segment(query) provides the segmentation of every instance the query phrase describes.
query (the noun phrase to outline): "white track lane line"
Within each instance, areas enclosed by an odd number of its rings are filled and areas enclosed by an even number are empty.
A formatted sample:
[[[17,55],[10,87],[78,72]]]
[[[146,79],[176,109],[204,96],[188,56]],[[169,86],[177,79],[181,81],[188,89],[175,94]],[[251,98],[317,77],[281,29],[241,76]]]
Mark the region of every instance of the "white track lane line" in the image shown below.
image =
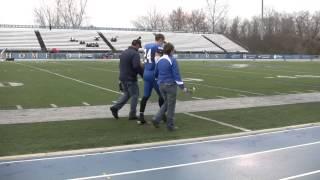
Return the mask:
[[[219,124],[225,126],[240,130],[246,132],[252,131],[251,130],[237,126],[230,124],[219,121],[205,117],[197,115],[190,113],[183,113],[183,114],[193,117],[200,119],[205,120]]]
[[[133,171],[122,172],[111,174],[107,174],[95,176],[82,177],[78,178],[68,179],[71,180],[85,180],[101,178],[108,178],[112,177],[119,176],[134,174],[149,172],[163,170],[177,168],[191,166],[195,165],[212,163],[217,162],[235,159],[248,157],[249,156],[254,156],[259,155],[276,152],[282,151],[309,146],[316,145],[320,144],[320,141],[316,141],[318,142],[315,142],[286,147],[257,152],[233,156],[222,158],[214,159],[203,161],[199,161],[190,163],[180,164],[170,166],[166,166],[154,168],[137,170]]]
[[[316,170],[318,171],[314,171],[302,174],[293,176],[280,179],[281,180],[290,180],[299,178],[311,175],[320,173],[320,170]]]
[[[18,63],[16,61],[16,65],[17,64],[31,68],[51,74],[67,79],[83,84],[93,87],[107,91],[119,94],[123,94],[120,92],[116,91],[106,88],[96,85],[83,81],[73,78],[63,75],[56,73],[53,72],[48,70],[36,67],[29,65]]]
[[[167,145],[155,146],[140,148],[128,149],[124,150],[112,151],[93,153],[81,154],[73,155],[61,156],[51,157],[32,159],[20,160],[10,161],[0,162],[0,165],[16,163],[32,162],[50,160],[73,158],[90,156],[101,155],[110,154],[114,154],[128,152],[140,151],[157,149],[175,147],[185,146],[192,145],[210,143],[215,142],[219,142],[231,140],[243,139],[258,136],[260,136],[272,134],[276,134],[288,132],[293,131],[300,131],[308,129],[319,128],[320,128],[320,126],[313,126],[309,127],[306,127],[293,129],[289,129],[278,131],[269,132],[258,134],[253,134],[241,136],[227,138],[221,139],[217,139],[201,141],[190,142],[186,143],[174,144]]]

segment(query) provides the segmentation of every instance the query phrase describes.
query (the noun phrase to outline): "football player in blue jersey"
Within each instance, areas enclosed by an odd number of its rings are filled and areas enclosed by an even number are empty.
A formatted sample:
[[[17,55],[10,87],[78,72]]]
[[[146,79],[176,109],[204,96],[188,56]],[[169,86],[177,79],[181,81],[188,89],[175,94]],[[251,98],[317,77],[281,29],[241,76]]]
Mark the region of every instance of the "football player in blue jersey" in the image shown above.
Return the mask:
[[[155,34],[155,42],[153,43],[146,44],[144,47],[144,77],[143,75],[144,83],[144,94],[142,99],[140,103],[140,114],[138,124],[145,124],[146,122],[144,118],[144,113],[147,102],[151,95],[152,91],[154,88],[159,97],[158,101],[160,108],[164,101],[160,93],[159,87],[156,80],[155,81],[155,76],[154,72],[157,61],[160,57],[162,55],[163,47],[163,46],[165,42],[165,38],[163,34]]]

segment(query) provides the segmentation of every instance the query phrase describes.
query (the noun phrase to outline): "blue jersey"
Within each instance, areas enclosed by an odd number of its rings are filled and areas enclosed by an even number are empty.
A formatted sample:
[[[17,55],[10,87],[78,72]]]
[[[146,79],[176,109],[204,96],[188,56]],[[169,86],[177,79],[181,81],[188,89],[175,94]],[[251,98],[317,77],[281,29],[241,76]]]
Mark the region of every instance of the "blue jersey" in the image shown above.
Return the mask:
[[[156,63],[155,57],[156,55],[156,53],[162,53],[163,47],[156,43],[149,43],[144,46],[144,68],[145,72],[148,71],[154,71]]]

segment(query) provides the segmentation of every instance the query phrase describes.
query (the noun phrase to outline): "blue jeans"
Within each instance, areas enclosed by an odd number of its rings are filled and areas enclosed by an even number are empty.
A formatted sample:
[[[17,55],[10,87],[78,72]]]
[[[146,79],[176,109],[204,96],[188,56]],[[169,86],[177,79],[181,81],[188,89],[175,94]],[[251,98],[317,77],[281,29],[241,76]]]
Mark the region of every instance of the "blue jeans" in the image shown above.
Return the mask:
[[[167,128],[174,128],[174,119],[176,102],[177,90],[177,86],[174,82],[174,84],[160,84],[160,90],[161,94],[164,99],[164,102],[157,114],[155,115],[154,120],[155,122],[160,123],[160,121],[165,113],[167,113]]]
[[[119,110],[127,103],[130,98],[131,98],[130,109],[129,117],[135,117],[136,115],[136,110],[138,102],[139,93],[139,89],[138,84],[136,81],[123,81],[122,80],[121,85],[123,89],[123,95],[121,96],[120,97],[113,107]]]

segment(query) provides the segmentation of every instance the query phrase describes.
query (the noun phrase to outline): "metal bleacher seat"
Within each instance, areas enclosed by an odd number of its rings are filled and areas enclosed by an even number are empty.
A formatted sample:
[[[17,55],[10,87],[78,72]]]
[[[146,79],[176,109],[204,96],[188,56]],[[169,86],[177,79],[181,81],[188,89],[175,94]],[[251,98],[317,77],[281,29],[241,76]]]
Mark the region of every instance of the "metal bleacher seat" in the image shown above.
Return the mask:
[[[61,50],[77,50],[81,51],[85,50],[87,51],[102,50],[110,50],[110,49],[107,45],[99,36],[96,30],[91,30],[40,30],[40,31],[43,39],[46,46],[49,50],[55,48],[57,48]],[[98,43],[99,47],[87,47],[86,44],[89,43]],[[80,40],[85,42],[85,44],[80,44]],[[98,37],[99,39],[97,42],[94,37]],[[70,41],[71,38],[73,38],[77,41]]]
[[[139,37],[141,37],[142,45],[146,44],[147,43],[154,42],[154,34],[151,32],[133,31],[115,31],[109,30],[111,31],[102,31],[102,32],[107,39],[112,45],[116,50],[120,50],[121,51],[126,49],[131,44],[132,40],[136,39]]]
[[[0,28],[0,49],[15,50],[39,50],[41,49],[34,31],[33,29],[28,29],[10,28]]]
[[[212,40],[212,41],[216,43],[228,52],[235,52],[248,53],[248,51],[242,47],[232,41],[223,35],[219,34],[205,34],[205,36]]]
[[[200,52],[206,51],[209,52],[214,52],[221,53],[224,51],[219,48],[212,43],[203,37],[199,34],[187,33],[164,33],[165,37],[166,35],[166,40],[173,43],[174,44],[177,51],[184,52],[193,52],[191,51]]]

